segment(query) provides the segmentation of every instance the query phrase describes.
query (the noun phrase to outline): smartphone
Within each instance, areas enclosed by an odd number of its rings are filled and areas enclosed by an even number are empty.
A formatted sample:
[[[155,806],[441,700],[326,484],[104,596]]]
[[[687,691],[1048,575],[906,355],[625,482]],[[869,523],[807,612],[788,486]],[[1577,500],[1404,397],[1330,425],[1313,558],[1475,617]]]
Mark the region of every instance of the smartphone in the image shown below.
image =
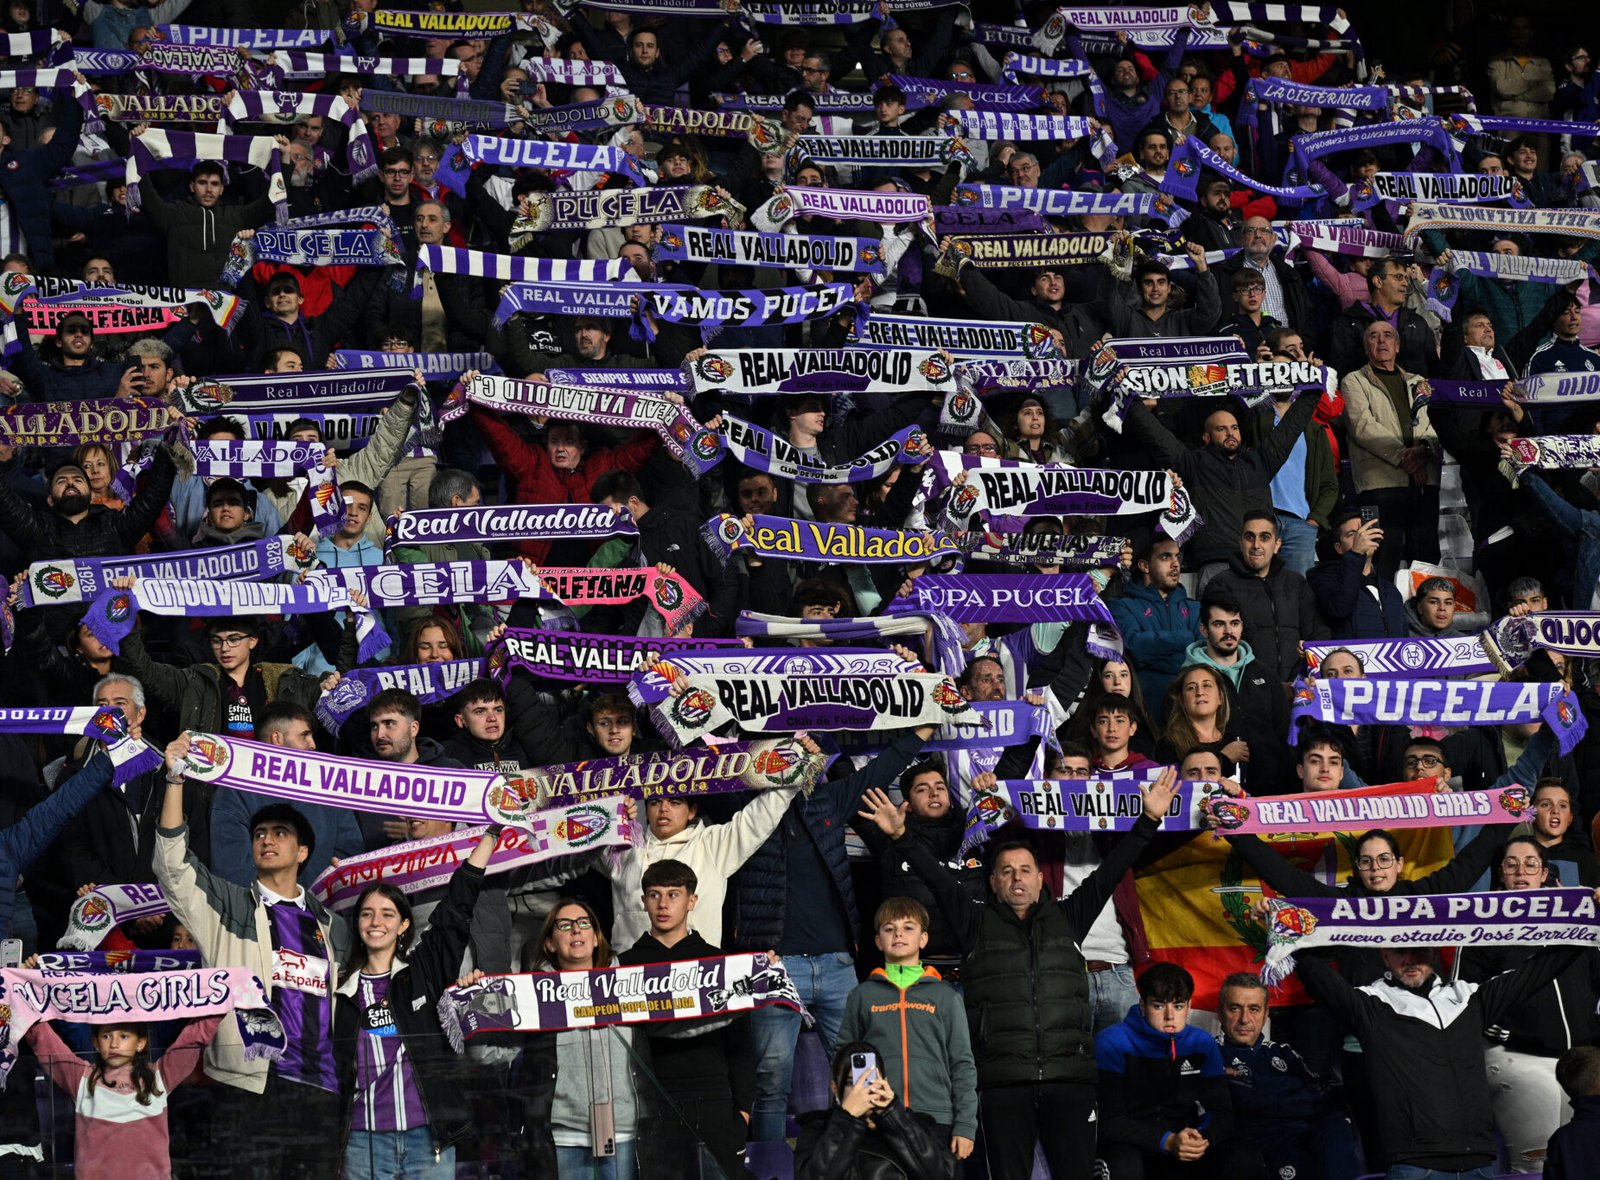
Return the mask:
[[[15,968],[21,966],[23,945],[21,939],[11,938],[0,941],[0,968]]]
[[[857,1053],[851,1055],[851,1086],[860,1086],[866,1076],[875,1072],[875,1059],[871,1054]]]
[[[1375,506],[1364,506],[1360,508],[1360,517],[1363,524],[1375,522],[1379,519],[1379,509]]]

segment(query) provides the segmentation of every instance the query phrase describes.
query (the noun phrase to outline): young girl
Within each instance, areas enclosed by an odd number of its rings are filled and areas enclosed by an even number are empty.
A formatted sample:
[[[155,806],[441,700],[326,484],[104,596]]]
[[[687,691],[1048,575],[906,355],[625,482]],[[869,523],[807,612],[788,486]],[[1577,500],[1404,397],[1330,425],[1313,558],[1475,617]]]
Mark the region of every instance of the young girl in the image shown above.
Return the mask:
[[[75,1175],[84,1180],[166,1180],[173,1174],[168,1155],[168,1094],[191,1074],[203,1048],[214,1037],[221,1015],[192,1021],[154,1065],[150,1061],[147,1024],[100,1024],[93,1027],[93,1043],[98,1060],[91,1065],[75,1055],[47,1021],[33,1025],[26,1037],[40,1061],[57,1085],[75,1096]]]

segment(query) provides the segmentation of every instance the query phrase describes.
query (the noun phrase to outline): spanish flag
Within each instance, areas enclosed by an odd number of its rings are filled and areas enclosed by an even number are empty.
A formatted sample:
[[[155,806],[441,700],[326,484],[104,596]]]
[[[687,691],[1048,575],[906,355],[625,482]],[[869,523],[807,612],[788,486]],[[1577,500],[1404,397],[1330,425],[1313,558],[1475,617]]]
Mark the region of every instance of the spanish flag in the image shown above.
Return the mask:
[[[1265,930],[1249,917],[1251,903],[1263,893],[1263,886],[1240,854],[1224,839],[1208,831],[1136,872],[1136,889],[1153,961],[1177,963],[1191,973],[1197,986],[1192,1006],[1215,1009],[1222,980],[1233,972],[1259,973],[1266,947]],[[1293,865],[1333,884],[1347,880],[1353,869],[1358,832],[1261,836]],[[1407,876],[1423,876],[1445,865],[1452,857],[1451,827],[1393,831],[1404,856]],[[1293,977],[1272,997],[1274,1004],[1307,1003],[1308,999]]]

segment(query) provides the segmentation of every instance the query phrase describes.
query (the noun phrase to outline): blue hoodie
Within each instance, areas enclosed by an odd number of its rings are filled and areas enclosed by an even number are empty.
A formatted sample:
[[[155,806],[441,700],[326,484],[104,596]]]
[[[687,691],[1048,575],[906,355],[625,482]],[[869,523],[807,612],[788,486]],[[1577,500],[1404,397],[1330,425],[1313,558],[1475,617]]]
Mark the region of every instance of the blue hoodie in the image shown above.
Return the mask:
[[[1214,1143],[1232,1136],[1233,1116],[1229,1090],[1216,1040],[1202,1030],[1188,1025],[1173,1035],[1157,1031],[1145,1019],[1139,1005],[1133,1005],[1123,1021],[1094,1038],[1098,1072],[1100,1143],[1123,1143],[1147,1152],[1159,1152],[1167,1136],[1185,1127],[1201,1128]]]

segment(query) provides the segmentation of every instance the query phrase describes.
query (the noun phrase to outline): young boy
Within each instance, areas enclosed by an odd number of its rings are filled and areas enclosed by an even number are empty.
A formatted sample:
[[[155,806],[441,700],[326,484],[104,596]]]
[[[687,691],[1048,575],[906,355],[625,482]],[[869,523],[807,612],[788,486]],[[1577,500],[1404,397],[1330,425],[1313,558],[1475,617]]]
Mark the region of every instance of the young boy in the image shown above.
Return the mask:
[[[729,1021],[718,1018],[706,1032],[685,1035],[681,1022],[647,1026],[656,1077],[672,1097],[685,1122],[701,1137],[727,1177],[736,1177],[744,1171],[740,1156],[754,1096],[755,1061],[746,1012]],[[682,861],[667,859],[653,863],[642,873],[642,899],[651,930],[618,957],[622,965],[652,964],[720,955],[722,951],[689,928],[690,917],[698,902],[696,872]],[[661,1159],[682,1165],[684,1175],[697,1175],[693,1146],[686,1142],[662,1151]],[[677,1128],[677,1120],[663,1120],[670,1127]]]
[[[1231,1101],[1217,1042],[1201,1030],[1187,1026],[1194,983],[1188,972],[1172,963],[1156,963],[1138,979],[1139,1002],[1122,1023],[1095,1038],[1100,1122],[1098,1152],[1112,1176],[1130,1175],[1232,1178],[1262,1174],[1260,1157],[1250,1145],[1234,1138]]]
[[[1099,770],[1116,770],[1133,769],[1149,764],[1151,760],[1130,748],[1130,742],[1139,729],[1129,699],[1121,694],[1109,693],[1099,700],[1090,721],[1090,738],[1095,768]]]
[[[950,1151],[964,1161],[973,1150],[977,1119],[976,1069],[962,997],[919,959],[927,943],[929,916],[924,906],[913,898],[886,899],[875,914],[875,942],[885,958],[885,967],[876,970],[847,997],[838,1043],[865,1041],[877,1046],[889,1068],[889,1079],[903,1105],[939,1126],[941,1136],[949,1135]]]
[[[1600,1174],[1600,1048],[1584,1045],[1569,1049],[1556,1063],[1556,1078],[1568,1095],[1573,1109],[1573,1119],[1550,1136],[1543,1174],[1550,1180],[1575,1180]]]

